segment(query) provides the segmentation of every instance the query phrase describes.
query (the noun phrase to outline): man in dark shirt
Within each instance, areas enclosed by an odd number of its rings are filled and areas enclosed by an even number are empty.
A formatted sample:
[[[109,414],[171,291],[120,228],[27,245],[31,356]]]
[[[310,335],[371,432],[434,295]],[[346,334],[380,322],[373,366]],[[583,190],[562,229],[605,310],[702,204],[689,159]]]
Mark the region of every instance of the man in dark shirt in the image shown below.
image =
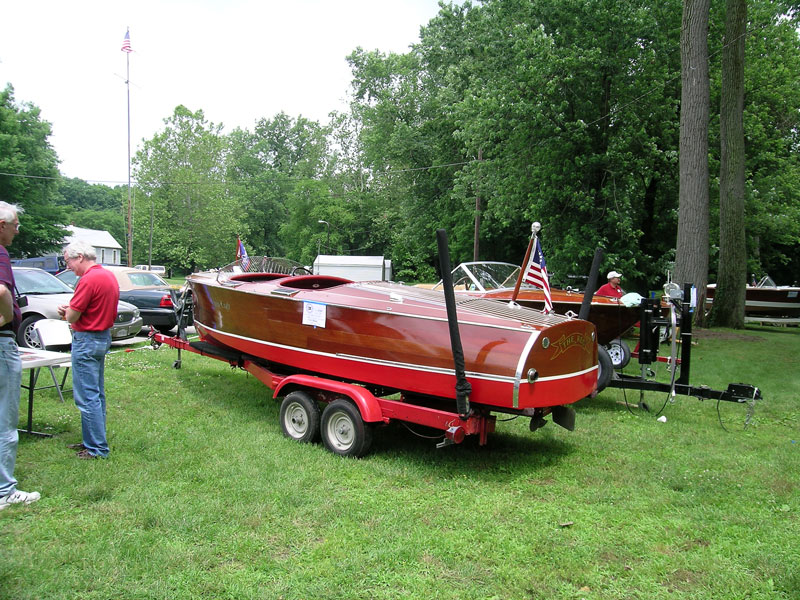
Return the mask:
[[[21,313],[14,294],[15,284],[7,248],[19,231],[19,214],[23,212],[21,207],[0,201],[0,511],[13,504],[29,504],[38,500],[41,495],[37,492],[26,492],[16,489],[17,481],[14,477],[18,439],[17,431],[21,383],[21,362],[15,336],[21,321]]]

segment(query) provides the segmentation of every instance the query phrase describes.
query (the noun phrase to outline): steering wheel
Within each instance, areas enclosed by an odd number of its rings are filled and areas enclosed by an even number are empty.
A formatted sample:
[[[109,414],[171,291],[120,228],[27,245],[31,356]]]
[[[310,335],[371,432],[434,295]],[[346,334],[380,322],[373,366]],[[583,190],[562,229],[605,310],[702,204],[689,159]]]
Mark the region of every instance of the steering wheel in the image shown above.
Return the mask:
[[[311,271],[305,267],[301,266],[298,266],[292,269],[291,275],[302,275],[304,274],[309,275],[313,275],[312,271]]]

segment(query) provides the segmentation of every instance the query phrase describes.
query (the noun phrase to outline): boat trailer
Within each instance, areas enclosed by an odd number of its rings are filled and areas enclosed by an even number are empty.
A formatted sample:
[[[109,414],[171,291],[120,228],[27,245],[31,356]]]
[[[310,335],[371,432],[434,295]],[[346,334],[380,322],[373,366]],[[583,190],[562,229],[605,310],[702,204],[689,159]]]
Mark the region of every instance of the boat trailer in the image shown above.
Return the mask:
[[[739,383],[730,383],[726,390],[715,390],[705,386],[694,386],[689,383],[692,340],[692,311],[691,300],[692,286],[687,283],[681,291],[677,286],[667,287],[664,302],[654,298],[642,299],[639,344],[633,356],[637,355],[641,368],[641,374],[637,376],[616,372],[607,386],[624,389],[640,390],[639,406],[649,410],[642,397],[645,391],[667,393],[669,402],[673,402],[676,395],[693,396],[701,400],[708,399],[749,405],[745,423],[750,424],[756,401],[762,399],[760,388],[749,384]],[[670,382],[658,382],[647,377],[654,375],[648,366],[658,361],[667,362],[672,375]],[[662,328],[667,328],[671,345],[671,355],[667,358],[658,356]],[[677,353],[677,339],[679,335],[680,341],[680,357]]]
[[[486,446],[489,434],[495,431],[496,417],[494,407],[470,403],[471,386],[464,373],[464,358],[458,329],[452,283],[444,285],[456,381],[455,407],[450,399],[413,394],[372,384],[368,385],[319,375],[313,372],[299,372],[235,350],[204,341],[189,341],[186,336],[183,312],[186,302],[181,302],[178,333],[174,337],[153,331],[150,336],[154,349],[164,344],[178,350],[178,358],[173,364],[174,368],[181,368],[181,351],[187,351],[226,362],[233,368],[247,371],[272,390],[275,398],[283,397],[280,408],[280,424],[286,436],[301,442],[313,442],[319,433],[326,447],[337,455],[361,457],[370,449],[373,426],[396,421],[431,428],[442,432],[438,448],[460,443],[469,435],[477,435],[479,444]],[[575,411],[567,405],[553,406],[502,411],[507,413],[530,418],[530,430],[534,431],[546,424],[545,417],[551,414],[553,422],[571,431],[575,428]],[[438,229],[437,236],[442,272],[445,277],[451,276],[446,233]]]

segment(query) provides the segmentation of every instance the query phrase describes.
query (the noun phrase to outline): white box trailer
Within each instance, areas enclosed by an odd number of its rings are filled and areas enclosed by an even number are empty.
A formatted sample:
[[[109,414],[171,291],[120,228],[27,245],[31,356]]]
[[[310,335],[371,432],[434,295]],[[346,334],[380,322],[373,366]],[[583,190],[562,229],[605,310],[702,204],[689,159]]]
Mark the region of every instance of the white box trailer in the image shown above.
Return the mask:
[[[313,264],[313,274],[336,276],[358,281],[392,280],[392,261],[381,256],[360,256],[338,255],[318,255]]]

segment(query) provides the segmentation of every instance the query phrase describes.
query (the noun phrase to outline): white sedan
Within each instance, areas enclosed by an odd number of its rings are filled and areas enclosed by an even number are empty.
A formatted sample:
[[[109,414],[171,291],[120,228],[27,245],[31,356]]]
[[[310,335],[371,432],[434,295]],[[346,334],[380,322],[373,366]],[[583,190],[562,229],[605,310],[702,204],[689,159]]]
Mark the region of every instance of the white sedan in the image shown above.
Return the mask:
[[[38,268],[12,267],[18,296],[23,299],[20,303],[23,319],[17,335],[17,342],[22,347],[40,347],[33,331],[33,325],[36,321],[46,318],[60,319],[57,310],[58,305],[68,304],[73,294],[73,290],[54,276]],[[138,309],[129,303],[119,301],[117,316],[111,330],[112,341],[124,340],[133,337],[139,333],[143,325],[143,321]]]

